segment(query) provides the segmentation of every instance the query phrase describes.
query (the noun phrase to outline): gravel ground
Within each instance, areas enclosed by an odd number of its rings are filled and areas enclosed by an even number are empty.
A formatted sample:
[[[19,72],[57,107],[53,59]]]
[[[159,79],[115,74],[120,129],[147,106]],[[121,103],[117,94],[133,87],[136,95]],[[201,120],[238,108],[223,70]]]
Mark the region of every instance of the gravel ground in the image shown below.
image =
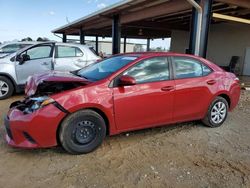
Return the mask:
[[[15,187],[130,187],[218,187],[222,188],[239,187],[250,187],[250,91],[242,91],[240,103],[235,111],[230,113],[228,118],[222,127],[213,129],[205,127],[199,122],[192,122],[158,128],[143,130],[106,138],[102,146],[94,152],[86,155],[76,156],[69,155],[60,148],[45,149],[39,150],[27,150],[15,149],[7,146],[3,138],[4,132],[3,126],[0,127],[0,187],[10,188]],[[0,101],[0,113],[1,117],[7,112],[10,102],[23,97],[21,96],[15,96],[8,100]],[[3,118],[1,118],[1,125],[3,124]]]

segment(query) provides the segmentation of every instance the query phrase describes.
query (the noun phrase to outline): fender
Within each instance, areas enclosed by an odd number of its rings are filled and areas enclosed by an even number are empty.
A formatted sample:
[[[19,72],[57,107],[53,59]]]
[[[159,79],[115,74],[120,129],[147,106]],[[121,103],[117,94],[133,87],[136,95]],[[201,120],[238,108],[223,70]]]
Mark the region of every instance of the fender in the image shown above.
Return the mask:
[[[228,97],[228,99],[225,99],[228,101],[229,98],[229,105],[228,103],[229,107],[229,111],[231,108],[231,98],[229,97],[230,95],[229,91],[225,90],[223,91],[217,92],[214,96],[212,100],[209,102],[213,102],[211,101],[215,100],[215,98],[219,96],[224,95]]]
[[[119,132],[116,126],[115,121],[114,114],[113,99],[113,95],[112,88],[107,89],[107,86],[103,86],[102,85],[98,86],[81,88],[78,88],[60,93],[51,96],[53,99],[69,112],[72,113],[84,109],[96,109],[97,113],[98,111],[105,115],[105,116],[108,121],[109,125],[108,130],[109,128],[109,134],[111,135],[118,134]],[[103,89],[103,87],[106,87],[106,89]]]
[[[114,135],[119,133],[116,126],[115,122],[115,118],[113,113],[110,113],[110,110],[99,104],[93,103],[85,103],[87,104],[82,104],[74,107],[74,108],[69,109],[69,112],[72,113],[76,112],[80,110],[87,109],[92,109],[98,113],[102,116],[104,115],[105,117],[108,121],[108,125],[109,135]],[[99,113],[100,112],[102,113]]]

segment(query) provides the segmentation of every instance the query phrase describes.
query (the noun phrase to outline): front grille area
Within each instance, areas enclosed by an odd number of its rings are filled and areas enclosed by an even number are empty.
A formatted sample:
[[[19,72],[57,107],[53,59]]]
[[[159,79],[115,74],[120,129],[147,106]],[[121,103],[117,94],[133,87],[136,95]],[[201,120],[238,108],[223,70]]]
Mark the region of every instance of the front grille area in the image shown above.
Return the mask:
[[[34,144],[36,144],[35,140],[26,132],[23,132],[24,137],[30,142]]]
[[[9,136],[11,140],[13,140],[13,136],[11,131],[9,122],[9,118],[7,116],[4,118],[4,122],[7,135]]]

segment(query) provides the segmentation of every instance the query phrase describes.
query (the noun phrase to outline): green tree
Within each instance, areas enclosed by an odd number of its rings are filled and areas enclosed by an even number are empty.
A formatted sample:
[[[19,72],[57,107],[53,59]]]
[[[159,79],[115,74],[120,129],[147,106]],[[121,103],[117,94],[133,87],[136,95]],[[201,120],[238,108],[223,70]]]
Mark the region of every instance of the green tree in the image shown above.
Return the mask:
[[[28,37],[26,38],[24,38],[20,41],[33,41],[32,38]]]
[[[49,41],[49,39],[45,37],[39,37],[38,36],[37,41],[41,41],[44,42]]]

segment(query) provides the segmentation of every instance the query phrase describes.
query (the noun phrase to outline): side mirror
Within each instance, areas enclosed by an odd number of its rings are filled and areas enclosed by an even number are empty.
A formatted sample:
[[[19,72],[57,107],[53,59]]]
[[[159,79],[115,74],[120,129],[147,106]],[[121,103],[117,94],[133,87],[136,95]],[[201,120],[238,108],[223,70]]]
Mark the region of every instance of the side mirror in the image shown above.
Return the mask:
[[[20,65],[24,64],[24,62],[30,60],[30,56],[26,54],[21,54],[20,56],[20,54],[16,56],[16,61],[18,61]]]
[[[135,85],[136,83],[135,79],[133,77],[125,75],[124,75],[119,78],[119,82],[118,85],[121,86],[126,86]]]

